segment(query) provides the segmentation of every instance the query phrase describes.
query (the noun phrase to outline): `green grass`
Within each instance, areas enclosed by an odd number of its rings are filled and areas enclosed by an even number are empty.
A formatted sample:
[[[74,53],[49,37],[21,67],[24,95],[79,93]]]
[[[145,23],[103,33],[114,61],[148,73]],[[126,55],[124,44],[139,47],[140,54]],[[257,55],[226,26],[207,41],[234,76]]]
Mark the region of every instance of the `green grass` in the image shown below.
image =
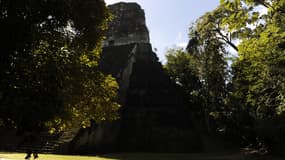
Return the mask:
[[[39,154],[39,156],[38,160],[113,160],[115,159],[106,158],[102,158],[95,156],[70,156],[62,155],[44,154]],[[0,160],[24,160],[24,157],[27,155],[23,153],[0,153]]]
[[[111,154],[96,156],[67,156],[63,155],[43,154],[39,154],[39,159],[37,160],[242,160],[242,159],[241,155],[232,153],[210,153],[184,154],[165,154],[143,153],[121,153],[119,154]],[[22,153],[0,153],[0,160],[23,160],[26,154]]]

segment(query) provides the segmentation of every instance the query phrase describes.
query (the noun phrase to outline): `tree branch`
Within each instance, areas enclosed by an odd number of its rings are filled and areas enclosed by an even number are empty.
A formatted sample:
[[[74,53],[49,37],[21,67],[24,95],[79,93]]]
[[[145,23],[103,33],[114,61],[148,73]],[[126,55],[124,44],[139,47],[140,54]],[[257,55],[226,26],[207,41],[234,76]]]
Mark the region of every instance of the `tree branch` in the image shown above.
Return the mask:
[[[266,3],[264,2],[266,1],[260,0],[256,0],[255,2],[267,8],[273,8],[270,4]]]
[[[283,16],[285,17],[285,11],[283,10],[274,9],[274,7],[268,3],[264,2],[266,1],[260,0],[256,0],[255,2],[267,8],[268,10],[269,8],[272,9],[274,11],[278,12]]]
[[[220,29],[215,29],[216,32],[221,36],[221,40],[225,41],[228,45],[229,45],[235,50],[238,52],[238,50],[237,46],[233,43],[231,41],[228,37],[223,34],[222,33]]]

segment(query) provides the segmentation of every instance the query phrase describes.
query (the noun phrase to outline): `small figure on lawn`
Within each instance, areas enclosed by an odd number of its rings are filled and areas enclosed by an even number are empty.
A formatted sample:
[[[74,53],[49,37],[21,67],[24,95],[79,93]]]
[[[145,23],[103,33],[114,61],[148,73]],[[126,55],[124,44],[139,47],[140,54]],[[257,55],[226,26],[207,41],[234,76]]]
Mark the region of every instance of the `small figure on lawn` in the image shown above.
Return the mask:
[[[34,152],[33,155],[34,159],[37,159],[39,157],[37,152]]]
[[[32,151],[27,151],[27,156],[26,154],[25,160],[29,160],[31,157]]]
[[[26,160],[30,160],[30,159],[32,156],[33,153],[33,158],[36,159],[39,157],[37,152],[36,151],[32,152],[33,151],[28,151],[26,156],[25,159]]]

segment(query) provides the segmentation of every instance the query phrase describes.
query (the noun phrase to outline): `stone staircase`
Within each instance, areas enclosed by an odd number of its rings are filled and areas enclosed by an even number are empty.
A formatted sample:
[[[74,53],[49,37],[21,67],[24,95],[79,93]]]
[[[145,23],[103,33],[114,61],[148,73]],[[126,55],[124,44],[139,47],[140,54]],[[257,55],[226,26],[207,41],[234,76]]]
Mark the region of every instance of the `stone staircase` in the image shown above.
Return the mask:
[[[67,131],[63,132],[54,145],[53,153],[65,153],[69,151],[67,150],[66,149],[66,145],[68,148],[68,145],[75,137],[78,133],[81,128],[82,127],[76,127],[74,128],[73,128]],[[47,145],[46,147],[48,147]]]
[[[73,139],[77,134],[80,129],[80,127],[78,127],[63,132],[52,134],[47,133],[49,132],[44,132],[40,133],[37,135],[37,139],[36,141],[31,143],[25,142],[20,143],[15,149],[14,151],[19,152],[26,152],[30,150],[31,151],[36,151],[39,153],[58,153],[62,146],[65,145],[66,145],[73,140]]]
[[[32,151],[36,151],[40,153],[52,153],[56,147],[57,145],[57,141],[60,136],[63,133],[51,134],[47,133],[49,132],[42,132],[37,135],[37,140],[31,142],[24,140],[17,145],[15,149],[16,152],[23,152]]]

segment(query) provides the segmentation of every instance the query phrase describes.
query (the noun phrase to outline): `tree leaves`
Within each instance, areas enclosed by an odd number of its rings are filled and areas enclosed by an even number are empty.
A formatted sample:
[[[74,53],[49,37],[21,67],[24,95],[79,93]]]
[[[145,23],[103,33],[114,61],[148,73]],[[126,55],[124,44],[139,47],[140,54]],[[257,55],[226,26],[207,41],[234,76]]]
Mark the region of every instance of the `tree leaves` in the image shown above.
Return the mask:
[[[98,71],[97,67],[100,56],[102,41],[110,15],[103,0],[90,0],[82,1],[76,0],[48,1],[44,0],[14,1],[2,0],[0,3],[1,10],[0,19],[1,40],[4,47],[1,46],[0,91],[4,96],[0,100],[0,119],[19,128],[31,129],[32,128],[41,128],[46,126],[61,129],[68,126],[76,121],[80,124],[88,125],[90,119],[94,119],[98,121],[103,119],[108,120],[116,119],[119,106],[116,102],[118,86],[113,78]]]

